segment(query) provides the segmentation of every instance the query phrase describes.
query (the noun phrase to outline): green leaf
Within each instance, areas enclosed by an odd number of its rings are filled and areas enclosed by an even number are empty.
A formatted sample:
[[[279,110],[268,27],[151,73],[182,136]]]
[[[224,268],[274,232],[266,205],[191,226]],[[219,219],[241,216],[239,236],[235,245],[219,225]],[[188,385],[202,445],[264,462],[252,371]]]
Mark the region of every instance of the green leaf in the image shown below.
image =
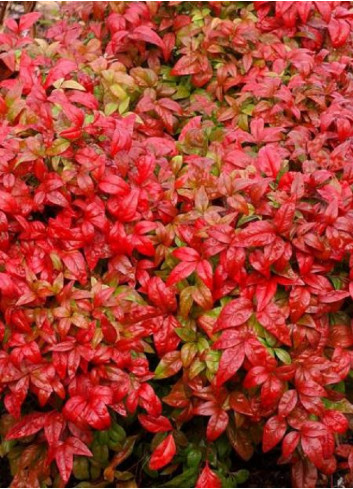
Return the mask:
[[[330,399],[323,399],[323,402],[326,408],[334,410],[339,411],[345,414],[353,414],[353,404],[352,404],[346,399],[342,399],[338,401],[334,402],[329,400]]]
[[[335,289],[336,290],[340,290],[342,287],[342,282],[340,278],[332,276],[329,277]]]
[[[121,100],[124,100],[127,96],[126,91],[118,84],[114,84],[109,87],[110,89],[110,90],[114,96]]]
[[[186,469],[183,473],[175,477],[166,483],[158,487],[183,488],[188,488],[195,487],[196,482],[198,474],[198,467],[197,465],[194,467]]]
[[[51,147],[46,150],[46,154],[49,156],[55,156],[61,154],[67,150],[71,144],[70,141],[61,138],[54,140],[54,141]]]
[[[201,353],[209,349],[209,344],[206,338],[204,337],[200,337],[197,343],[198,351]]]
[[[177,100],[180,99],[188,98],[190,96],[190,92],[188,88],[187,87],[182,85],[178,85],[176,93],[173,95],[173,99]]]
[[[111,102],[106,105],[104,109],[104,112],[106,116],[109,116],[118,110],[120,104]]]
[[[235,475],[236,481],[238,484],[242,484],[248,480],[249,476],[249,471],[245,469],[240,469],[242,470],[237,471]]]
[[[218,367],[221,355],[221,351],[213,351],[211,350],[206,353],[205,357],[205,361],[208,371],[213,374],[216,374]]]
[[[175,333],[180,337],[182,341],[187,342],[191,342],[196,340],[196,332],[190,328],[185,328],[187,327],[183,328],[175,328]]]
[[[248,105],[247,105],[241,109],[244,114],[251,116],[255,107],[254,104],[250,104]]]
[[[274,347],[276,344],[277,343],[277,339],[265,329],[264,330],[264,335],[267,343],[270,347]]]
[[[119,105],[119,112],[121,115],[125,113],[129,108],[130,101],[130,97],[126,97]]]
[[[283,363],[288,365],[291,364],[291,358],[289,354],[286,350],[279,348],[275,348],[274,350],[276,355]]]
[[[259,218],[257,215],[253,214],[254,215],[246,216],[241,217],[237,223],[237,228],[238,228],[247,223],[253,221],[259,220]]]

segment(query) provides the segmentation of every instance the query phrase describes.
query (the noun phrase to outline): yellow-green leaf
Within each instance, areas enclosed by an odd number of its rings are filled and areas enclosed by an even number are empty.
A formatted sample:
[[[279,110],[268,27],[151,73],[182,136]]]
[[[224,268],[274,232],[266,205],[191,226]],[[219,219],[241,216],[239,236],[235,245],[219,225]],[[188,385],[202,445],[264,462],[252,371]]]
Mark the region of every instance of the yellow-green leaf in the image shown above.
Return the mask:
[[[67,80],[62,83],[61,88],[72,89],[83,91],[86,91],[84,87],[81,84],[74,80]]]
[[[61,154],[67,150],[71,143],[65,139],[59,138],[54,141],[51,147],[47,149],[46,153],[50,156],[55,156]]]

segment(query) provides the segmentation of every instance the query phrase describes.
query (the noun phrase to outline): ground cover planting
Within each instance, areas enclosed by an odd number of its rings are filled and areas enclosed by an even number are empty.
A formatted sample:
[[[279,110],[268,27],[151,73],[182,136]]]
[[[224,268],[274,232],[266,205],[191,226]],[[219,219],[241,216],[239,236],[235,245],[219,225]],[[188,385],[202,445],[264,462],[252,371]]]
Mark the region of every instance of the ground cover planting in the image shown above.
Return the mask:
[[[247,484],[249,462],[256,453],[276,452],[278,463],[288,468],[294,488],[331,485],[339,475],[350,485],[353,468],[352,422],[353,204],[353,67],[352,44],[353,10],[351,2],[137,2],[66,2],[61,7],[61,19],[49,24],[43,36],[36,38],[33,25],[41,22],[40,13],[32,12],[16,20],[8,19],[0,36],[0,451],[4,483],[16,487],[230,487]]]

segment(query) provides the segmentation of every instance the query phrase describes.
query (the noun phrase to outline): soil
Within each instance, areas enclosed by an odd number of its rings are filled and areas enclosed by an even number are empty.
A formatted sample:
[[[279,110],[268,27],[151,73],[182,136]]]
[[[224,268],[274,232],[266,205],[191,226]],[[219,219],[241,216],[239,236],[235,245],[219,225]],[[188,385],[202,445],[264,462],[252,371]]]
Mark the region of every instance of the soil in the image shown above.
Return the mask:
[[[7,457],[0,457],[0,487],[3,488],[8,488],[11,483],[12,479],[11,472],[10,474],[10,469]]]
[[[243,462],[242,468],[249,470],[249,479],[241,487],[252,488],[291,488],[290,467],[287,465],[277,465],[277,459],[280,457],[276,450],[270,453],[264,454],[259,452],[255,454],[249,462]]]

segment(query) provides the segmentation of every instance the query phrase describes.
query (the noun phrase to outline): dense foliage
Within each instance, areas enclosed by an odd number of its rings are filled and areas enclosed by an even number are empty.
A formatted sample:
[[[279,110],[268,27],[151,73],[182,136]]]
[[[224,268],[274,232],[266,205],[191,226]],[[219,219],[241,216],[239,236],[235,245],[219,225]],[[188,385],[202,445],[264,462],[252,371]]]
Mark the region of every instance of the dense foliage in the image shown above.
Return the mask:
[[[278,445],[281,451],[279,463],[291,463],[294,487],[314,487],[318,478],[353,468],[353,450],[347,434],[353,411],[352,355],[353,237],[353,65],[352,44],[353,10],[350,2],[67,2],[64,20],[53,23],[43,40],[30,38],[29,31],[40,15],[27,13],[18,23],[9,19],[0,38],[0,55],[3,77],[0,87],[0,388],[2,404],[0,453],[10,461],[14,487],[61,486],[68,484],[130,486],[155,484],[169,487],[234,487],[246,477],[241,460],[249,460],[260,443],[265,453]]]

